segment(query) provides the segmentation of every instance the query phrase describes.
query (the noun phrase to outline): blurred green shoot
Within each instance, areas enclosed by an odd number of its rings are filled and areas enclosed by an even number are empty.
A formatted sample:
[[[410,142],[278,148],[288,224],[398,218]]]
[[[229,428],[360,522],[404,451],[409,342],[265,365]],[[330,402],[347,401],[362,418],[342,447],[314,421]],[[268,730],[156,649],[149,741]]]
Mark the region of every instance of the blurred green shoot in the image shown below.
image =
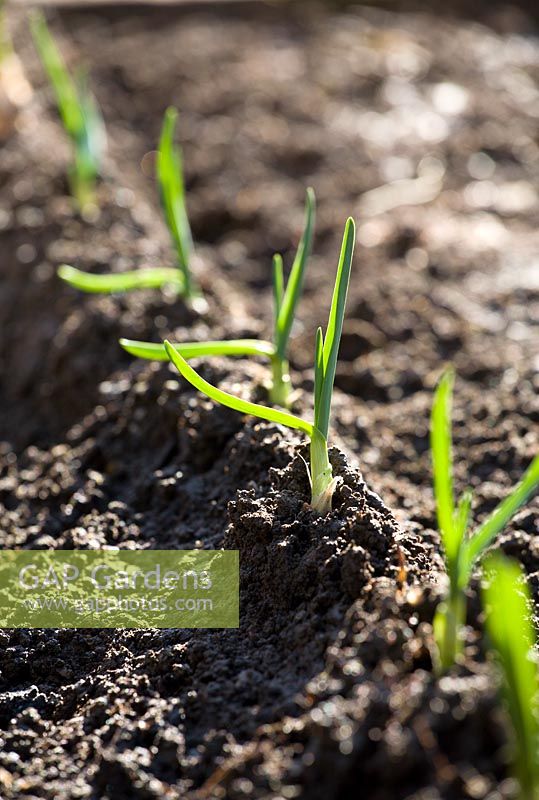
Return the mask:
[[[103,120],[95,99],[88,89],[86,77],[81,73],[74,80],[70,75],[59,50],[48,28],[44,15],[38,11],[31,13],[30,26],[35,45],[54,92],[59,113],[65,130],[73,145],[74,160],[69,172],[71,191],[81,213],[86,213],[96,205],[95,184],[100,171],[101,160],[105,144],[105,132]]]
[[[272,343],[268,341],[253,339],[240,339],[236,340],[177,343],[172,345],[186,360],[210,356],[259,356],[271,358],[275,355],[275,349]],[[131,354],[137,357],[149,360],[162,361],[169,360],[164,344],[132,340],[123,338],[119,340],[122,347]]]
[[[168,341],[164,342],[167,355],[183,377],[199,391],[214,401],[243,414],[249,414],[261,419],[277,423],[306,433],[310,439],[310,464],[309,475],[311,486],[311,506],[323,515],[331,510],[333,496],[338,479],[334,477],[329,458],[327,441],[334,380],[340,342],[355,241],[355,224],[350,218],[346,223],[328,323],[325,335],[318,329],[316,338],[315,363],[314,424],[290,413],[255,403],[249,402],[223,391],[204,380],[187,362],[180,352]]]
[[[485,564],[487,583],[483,591],[483,599],[487,614],[486,625],[489,638],[502,673],[504,698],[513,733],[513,755],[514,771],[520,787],[519,800],[539,800],[539,723],[538,719],[539,681],[538,667],[531,657],[535,642],[535,632],[529,617],[530,595],[521,567],[515,562],[497,554],[488,558]]]
[[[214,342],[173,344],[174,348],[185,358],[225,355],[243,356],[256,355],[270,358],[272,370],[272,380],[268,389],[270,402],[285,408],[289,407],[291,386],[288,362],[288,350],[290,335],[298,302],[302,289],[306,265],[311,250],[314,227],[315,209],[315,198],[313,190],[309,188],[306,193],[305,216],[305,225],[286,287],[284,287],[282,258],[276,255],[273,262],[274,308],[274,332],[273,343],[261,340],[235,340]],[[145,359],[166,361],[168,357],[164,345],[125,339],[120,339],[121,346],[133,355]]]
[[[526,502],[539,486],[539,455],[534,458],[521,480],[509,495],[477,529],[474,533],[469,533],[470,516],[472,496],[470,491],[465,491],[456,505],[454,500],[451,422],[451,414],[454,374],[450,368],[443,375],[436,388],[431,416],[431,449],[433,465],[434,490],[436,502],[438,524],[442,540],[449,583],[449,593],[437,609],[434,620],[434,631],[438,653],[438,671],[443,672],[452,666],[462,649],[461,631],[465,621],[466,609],[465,591],[468,585],[474,566],[487,548],[519,509]]]
[[[165,113],[160,139],[157,161],[157,176],[162,204],[167,224],[176,253],[179,268],[182,274],[184,287],[183,294],[186,300],[190,301],[200,293],[195,284],[191,271],[191,262],[193,250],[193,241],[186,208],[185,191],[182,156],[180,149],[174,145],[174,135],[178,113],[175,108],[169,107]]]
[[[144,288],[159,288],[165,285],[169,285],[178,288],[183,287],[183,279],[176,268],[146,268],[119,273],[95,274],[82,271],[68,265],[61,265],[58,269],[58,276],[75,288],[88,293],[107,293],[124,292]]]

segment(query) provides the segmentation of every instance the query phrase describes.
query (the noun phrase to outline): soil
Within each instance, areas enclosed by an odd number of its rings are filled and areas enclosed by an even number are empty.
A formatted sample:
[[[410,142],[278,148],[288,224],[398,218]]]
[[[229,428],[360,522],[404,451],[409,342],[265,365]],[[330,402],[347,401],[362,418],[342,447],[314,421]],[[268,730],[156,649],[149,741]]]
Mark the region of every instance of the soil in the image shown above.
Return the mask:
[[[509,767],[509,740],[495,672],[485,652],[476,578],[470,590],[465,658],[441,680],[433,675],[431,622],[443,585],[443,563],[434,515],[428,446],[428,420],[433,387],[446,361],[458,370],[454,411],[457,489],[474,488],[474,519],[483,519],[521,474],[537,450],[539,413],[538,179],[539,39],[525,11],[498,6],[475,21],[424,13],[304,4],[288,7],[254,6],[65,10],[50,19],[68,57],[85,59],[108,126],[109,146],[97,220],[81,220],[71,209],[64,175],[69,155],[20,10],[9,13],[14,41],[35,91],[0,153],[0,442],[0,543],[9,548],[239,548],[241,565],[241,625],[237,631],[0,630],[0,798],[16,798],[274,798],[400,800],[507,800],[517,795]],[[310,509],[302,439],[283,428],[243,418],[204,399],[166,365],[136,362],[116,345],[117,337],[195,339],[271,335],[271,254],[279,249],[289,265],[301,229],[303,192],[312,184],[318,200],[316,239],[292,346],[292,371],[300,410],[309,415],[314,329],[325,321],[344,220],[350,213],[361,223],[333,404],[332,461],[342,480],[331,515],[319,517]],[[151,170],[162,113],[168,104],[178,105],[199,279],[208,300],[208,313],[199,317],[174,296],[150,291],[115,297],[82,296],[56,279],[55,266],[64,261],[96,271],[173,263]],[[517,514],[497,543],[522,563],[539,604],[538,499]],[[259,397],[268,367],[260,360],[197,362],[205,378],[247,397]]]

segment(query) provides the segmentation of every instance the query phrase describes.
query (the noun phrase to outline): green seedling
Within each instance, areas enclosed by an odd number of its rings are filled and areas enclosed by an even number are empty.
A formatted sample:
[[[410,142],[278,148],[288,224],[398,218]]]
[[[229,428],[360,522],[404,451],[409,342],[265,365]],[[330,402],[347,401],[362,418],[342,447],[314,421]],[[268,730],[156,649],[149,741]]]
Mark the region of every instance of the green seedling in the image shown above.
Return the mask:
[[[500,503],[489,517],[470,535],[469,530],[472,496],[469,490],[465,491],[456,505],[454,500],[451,422],[451,412],[454,375],[453,370],[447,370],[436,388],[431,416],[431,448],[433,464],[434,491],[436,500],[438,524],[442,540],[449,583],[449,590],[446,598],[439,606],[434,617],[434,631],[438,653],[438,670],[443,672],[452,666],[462,648],[461,633],[465,620],[466,607],[465,592],[471,577],[473,567],[497,535],[539,486],[539,456],[535,457],[521,480],[505,500]]]
[[[177,111],[170,107],[165,114],[160,137],[157,161],[157,177],[160,195],[166,221],[176,251],[178,266],[169,268],[165,267],[147,268],[119,273],[94,274],[82,271],[65,264],[59,267],[58,274],[60,278],[81,291],[93,293],[116,293],[132,291],[138,289],[171,287],[198,311],[203,311],[206,305],[190,271],[193,251],[193,242],[187,215],[181,153],[174,143],[174,134],[177,116]]]
[[[307,189],[306,197],[304,229],[286,287],[284,285],[282,256],[274,254],[273,261],[274,330],[273,339],[275,354],[272,360],[272,383],[269,398],[278,405],[285,407],[289,404],[290,382],[288,359],[289,341],[297,306],[302,290],[306,264],[311,251],[315,217],[315,198],[313,189]]]
[[[259,404],[246,401],[219,389],[206,381],[190,366],[178,350],[168,341],[164,342],[167,355],[183,377],[208,398],[243,414],[249,414],[264,420],[280,424],[307,434],[310,439],[310,462],[309,475],[311,487],[311,506],[322,515],[331,510],[332,498],[339,479],[334,477],[329,459],[327,443],[333,388],[355,241],[355,224],[350,218],[346,223],[327,328],[324,336],[321,328],[317,330],[314,365],[315,376],[314,395],[314,424],[295,415]]]
[[[272,371],[272,380],[268,388],[270,402],[285,408],[290,404],[291,383],[289,374],[288,353],[289,341],[297,306],[302,289],[307,261],[311,250],[314,227],[315,211],[315,197],[312,189],[308,189],[306,195],[304,230],[297,251],[286,287],[284,285],[282,257],[274,255],[273,264],[274,313],[274,327],[273,342],[253,339],[174,344],[175,349],[186,359],[222,355],[244,356],[255,355],[270,358]],[[146,359],[167,361],[168,357],[164,345],[125,339],[120,339],[120,344],[133,355]]]
[[[105,144],[105,131],[102,117],[94,97],[89,90],[85,74],[79,73],[74,80],[67,69],[60,52],[48,28],[45,18],[41,12],[36,12],[31,16],[30,23],[33,40],[54,92],[59,113],[65,130],[72,143],[74,152],[74,161],[68,172],[71,190],[80,211],[84,213],[95,206],[95,184],[100,171],[101,160]]]
[[[519,800],[539,800],[539,723],[538,719],[539,679],[537,664],[531,657],[535,641],[535,632],[529,617],[530,595],[522,570],[517,563],[498,554],[487,559],[486,568],[488,583],[483,591],[484,604],[487,612],[487,632],[502,674],[504,698],[513,733],[513,754],[514,772],[520,787]]]

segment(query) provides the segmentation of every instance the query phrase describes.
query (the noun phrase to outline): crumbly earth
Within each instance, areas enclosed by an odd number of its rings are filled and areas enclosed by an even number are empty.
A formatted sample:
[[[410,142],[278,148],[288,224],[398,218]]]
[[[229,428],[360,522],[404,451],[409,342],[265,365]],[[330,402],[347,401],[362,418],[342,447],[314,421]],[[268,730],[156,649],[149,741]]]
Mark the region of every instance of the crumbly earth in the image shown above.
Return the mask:
[[[510,800],[517,793],[510,775],[508,739],[495,673],[485,653],[476,579],[470,591],[465,658],[441,680],[433,672],[432,616],[441,592],[443,564],[435,526],[428,446],[428,417],[434,383],[446,361],[456,364],[455,433],[457,488],[473,487],[475,519],[481,520],[519,477],[537,450],[539,413],[538,178],[539,44],[532,19],[513,8],[487,8],[480,21],[368,8],[303,4],[287,8],[259,4],[210,8],[63,11],[52,21],[66,54],[85,57],[106,120],[110,143],[97,220],[82,220],[70,209],[64,174],[69,155],[20,12],[9,14],[15,42],[35,92],[0,151],[0,381],[0,545],[11,548],[239,548],[241,563],[241,627],[231,631],[0,631],[0,798],[78,798],[272,798],[400,800]],[[341,481],[330,516],[319,518],[309,508],[304,442],[294,434],[217,407],[186,385],[167,365],[136,362],[115,344],[118,337],[186,340],[271,334],[270,255],[280,249],[289,265],[301,229],[303,190],[312,184],[319,202],[316,241],[293,339],[291,359],[300,412],[309,415],[314,331],[325,320],[344,219],[351,213],[360,224],[335,396],[332,461]],[[57,280],[54,268],[63,261],[98,272],[172,263],[151,175],[162,112],[169,103],[178,105],[199,278],[210,306],[203,316],[190,312],[176,296],[150,291],[119,297],[82,296]],[[519,512],[497,543],[524,565],[536,604],[539,600],[538,500]],[[197,365],[207,379],[246,397],[262,397],[268,367],[261,361],[215,360]]]

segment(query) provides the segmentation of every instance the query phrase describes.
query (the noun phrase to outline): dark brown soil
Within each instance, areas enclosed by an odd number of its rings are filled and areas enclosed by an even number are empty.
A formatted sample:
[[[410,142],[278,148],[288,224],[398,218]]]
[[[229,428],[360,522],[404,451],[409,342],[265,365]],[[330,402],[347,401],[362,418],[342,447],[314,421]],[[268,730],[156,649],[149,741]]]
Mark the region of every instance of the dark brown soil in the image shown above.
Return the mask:
[[[538,178],[539,42],[522,10],[482,11],[482,22],[356,7],[330,11],[305,3],[291,7],[64,11],[53,22],[66,53],[85,57],[107,122],[110,149],[100,193],[102,212],[95,224],[82,221],[70,210],[64,175],[68,154],[20,11],[11,13],[15,42],[37,92],[0,152],[0,545],[13,548],[235,548],[241,556],[241,627],[231,631],[0,631],[0,798],[244,798],[324,800],[508,800],[516,795],[509,771],[508,739],[494,671],[485,656],[477,585],[471,587],[465,661],[439,681],[432,672],[432,621],[444,569],[434,519],[428,446],[428,417],[434,383],[447,360],[457,366],[455,425],[457,485],[475,490],[474,515],[481,520],[521,474],[538,448],[539,388]],[[308,415],[314,330],[325,321],[343,223],[349,213],[359,220],[359,240],[337,377],[332,460],[343,480],[331,515],[321,519],[310,510],[302,440],[277,426],[256,423],[208,402],[166,366],[135,362],[116,345],[117,337],[197,339],[271,334],[270,262],[275,249],[290,257],[299,236],[304,186],[313,185],[318,199],[317,235],[292,350],[293,377]],[[209,312],[198,317],[177,298],[152,291],[111,298],[81,296],[54,277],[62,260],[96,271],[171,263],[172,255],[158,208],[151,164],[163,109],[178,105],[192,221]],[[539,603],[538,500],[519,513],[499,540],[504,550],[522,561]],[[198,365],[207,379],[257,397],[267,372],[262,362],[216,360]]]

